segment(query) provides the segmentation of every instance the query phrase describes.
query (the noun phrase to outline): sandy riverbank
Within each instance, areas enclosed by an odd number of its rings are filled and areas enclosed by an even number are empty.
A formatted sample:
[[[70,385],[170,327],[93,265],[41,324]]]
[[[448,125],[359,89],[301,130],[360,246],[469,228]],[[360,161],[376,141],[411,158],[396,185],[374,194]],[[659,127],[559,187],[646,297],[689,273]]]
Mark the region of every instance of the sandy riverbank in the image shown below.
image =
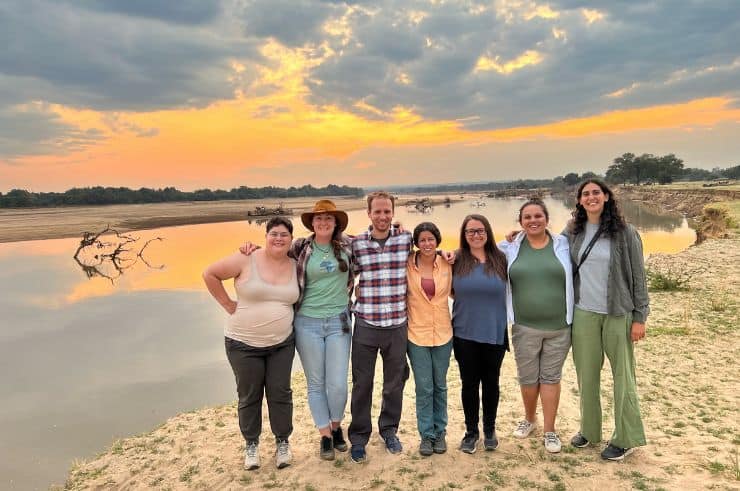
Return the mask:
[[[652,312],[647,339],[636,346],[641,403],[649,444],[639,449],[623,463],[605,463],[598,457],[599,448],[576,450],[566,446],[561,454],[550,455],[541,448],[541,425],[532,438],[520,441],[509,436],[522,411],[512,355],[504,361],[498,431],[501,442],[498,451],[464,454],[455,449],[464,431],[459,378],[454,360],[449,372],[449,453],[425,458],[418,456],[418,438],[415,424],[413,379],[407,384],[400,435],[405,450],[399,457],[387,454],[375,433],[368,448],[369,463],[356,466],[343,453],[333,462],[321,461],[317,454],[317,438],[306,403],[305,381],[301,373],[294,376],[295,431],[291,439],[295,464],[278,472],[274,467],[267,419],[261,454],[264,466],[256,472],[242,471],[243,445],[238,429],[234,405],[204,409],[175,416],[150,433],[119,441],[98,457],[72,468],[66,486],[71,489],[242,489],[247,488],[314,489],[518,489],[738,489],[738,450],[740,443],[738,376],[737,361],[740,357],[737,293],[740,289],[740,239],[711,240],[670,257],[673,265],[706,265],[693,280],[689,291],[652,294]],[[573,365],[569,358],[565,367],[558,429],[565,442],[578,429],[578,402]],[[603,376],[604,412],[610,413],[611,377]],[[605,420],[605,433],[612,429],[611,415]],[[375,401],[379,401],[379,388],[376,384]]]
[[[108,225],[121,232],[158,228],[170,226],[243,220],[247,219],[247,212],[257,206],[276,207],[281,202],[288,208],[293,209],[296,215],[311,208],[318,198],[293,198],[289,199],[216,201],[206,202],[190,202],[70,207],[20,209],[0,209],[0,242],[7,242],[56,238],[80,237],[84,231],[100,231]],[[364,198],[350,197],[333,198],[339,207],[346,210],[363,208],[365,204]]]
[[[319,198],[315,197],[281,199],[162,203],[145,204],[15,209],[0,209],[0,243],[8,242],[75,237],[81,237],[84,231],[99,231],[108,226],[121,232],[158,228],[172,226],[246,220],[248,210],[252,210],[259,205],[270,208],[277,207],[281,202],[287,208],[292,209],[295,217],[310,209]],[[365,209],[366,201],[364,197],[330,197],[342,211]],[[433,204],[440,204],[445,199],[444,195],[432,196]],[[399,200],[399,205],[403,205],[410,196],[403,195]]]

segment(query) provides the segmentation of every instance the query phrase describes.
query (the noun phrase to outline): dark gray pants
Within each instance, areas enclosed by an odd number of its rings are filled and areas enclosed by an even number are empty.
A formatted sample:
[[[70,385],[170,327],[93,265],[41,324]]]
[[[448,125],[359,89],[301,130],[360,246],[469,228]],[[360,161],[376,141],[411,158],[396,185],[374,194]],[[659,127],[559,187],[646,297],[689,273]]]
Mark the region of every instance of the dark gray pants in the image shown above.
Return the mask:
[[[293,333],[287,340],[277,345],[263,348],[256,348],[226,337],[225,342],[226,354],[235,376],[239,401],[238,406],[238,416],[241,433],[247,442],[258,441],[262,428],[262,408],[263,394],[266,394],[271,429],[277,439],[288,439],[292,431],[292,415],[293,409],[291,383],[291,372],[295,349],[295,339]]]
[[[407,325],[384,329],[369,327],[360,319],[356,319],[351,355],[353,384],[351,399],[351,407],[352,421],[348,430],[349,439],[353,445],[367,445],[372,429],[371,414],[374,377],[378,350],[383,360],[383,386],[381,410],[378,419],[378,432],[384,437],[396,434],[401,417],[403,393],[405,382],[409,376],[409,369],[406,359],[407,335]]]

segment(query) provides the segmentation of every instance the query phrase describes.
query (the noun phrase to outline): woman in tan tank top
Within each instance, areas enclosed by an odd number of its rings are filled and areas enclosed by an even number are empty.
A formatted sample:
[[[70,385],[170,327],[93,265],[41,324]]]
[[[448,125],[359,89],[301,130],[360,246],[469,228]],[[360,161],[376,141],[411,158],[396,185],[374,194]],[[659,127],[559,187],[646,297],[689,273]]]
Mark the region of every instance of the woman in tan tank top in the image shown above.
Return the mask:
[[[229,315],[224,331],[227,356],[235,376],[239,400],[238,413],[240,429],[246,441],[245,469],[254,470],[260,466],[259,447],[262,419],[262,398],[266,394],[271,428],[276,440],[276,467],[281,468],[289,466],[292,458],[288,439],[292,431],[292,393],[290,385],[291,371],[295,348],[295,338],[293,330],[293,306],[299,295],[295,261],[287,256],[292,240],[292,223],[285,218],[276,217],[267,222],[266,247],[249,256],[237,253],[220,260],[208,267],[202,275],[209,291]],[[238,300],[231,299],[222,282],[233,277]]]

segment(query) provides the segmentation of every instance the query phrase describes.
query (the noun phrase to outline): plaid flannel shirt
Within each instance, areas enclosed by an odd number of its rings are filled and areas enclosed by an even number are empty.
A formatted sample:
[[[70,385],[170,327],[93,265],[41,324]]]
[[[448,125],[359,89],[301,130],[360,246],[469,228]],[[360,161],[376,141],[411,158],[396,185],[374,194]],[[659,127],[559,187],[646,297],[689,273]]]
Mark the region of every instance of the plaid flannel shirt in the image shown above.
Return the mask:
[[[390,235],[382,248],[372,238],[371,229],[356,236],[352,242],[352,247],[355,263],[355,274],[360,278],[355,290],[356,300],[352,311],[366,322],[374,326],[386,328],[404,323],[407,319],[406,299],[407,291],[406,265],[413,242],[410,232],[399,233],[395,228],[391,228]]]
[[[299,297],[293,308],[298,312],[305,296],[306,268],[313,249],[313,241],[316,234],[312,234],[306,238],[299,238],[294,240],[289,251],[288,255],[296,260],[296,270],[299,288]],[[348,282],[347,286],[349,299],[351,299],[355,281],[355,276],[352,246],[351,247],[352,238],[342,233],[340,244],[343,252],[347,255],[348,263]]]

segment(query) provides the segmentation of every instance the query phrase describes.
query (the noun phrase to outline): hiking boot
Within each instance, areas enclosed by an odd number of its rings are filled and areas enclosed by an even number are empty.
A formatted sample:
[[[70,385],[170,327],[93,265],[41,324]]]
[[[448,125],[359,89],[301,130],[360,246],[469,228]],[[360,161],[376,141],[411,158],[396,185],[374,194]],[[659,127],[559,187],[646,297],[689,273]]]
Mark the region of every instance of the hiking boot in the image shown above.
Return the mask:
[[[399,454],[403,451],[402,445],[400,441],[395,434],[384,437],[385,446],[387,451],[391,454]]]
[[[601,457],[605,460],[616,461],[620,461],[624,459],[627,455],[631,454],[635,450],[632,448],[621,448],[614,445],[610,443],[601,453]]]
[[[363,463],[367,461],[366,451],[364,445],[354,444],[351,448],[350,454],[350,458],[352,462],[357,463]]]
[[[435,439],[433,443],[433,452],[438,454],[442,454],[447,451],[446,434],[444,431],[438,435]]]
[[[333,445],[334,449],[338,451],[343,452],[347,451],[348,446],[344,438],[342,428],[338,427],[334,430],[332,430],[332,435]]]
[[[331,437],[322,436],[320,444],[320,458],[324,460],[334,460],[335,456],[334,446],[333,445],[333,441]]]
[[[426,437],[421,440],[419,447],[419,453],[423,456],[431,456],[434,452],[432,439]]]
[[[544,437],[544,446],[547,451],[551,453],[557,453],[561,451],[562,444],[557,434],[553,432],[545,432]]]
[[[276,463],[276,467],[280,469],[284,468],[290,465],[292,460],[292,454],[289,443],[287,439],[281,439],[276,441],[276,449],[275,453]]]
[[[535,428],[535,423],[532,423],[526,420],[522,420],[518,422],[516,429],[513,432],[513,436],[517,438],[525,438],[529,436]]]
[[[483,448],[487,451],[495,451],[499,444],[495,431],[489,432],[484,432]]]
[[[587,447],[590,443],[579,431],[578,433],[572,437],[572,438],[570,442],[573,447],[579,448],[583,448]]]
[[[244,466],[245,470],[257,470],[260,466],[259,445],[257,441],[247,442],[245,456]]]
[[[479,435],[476,433],[467,433],[467,431],[462,440],[459,448],[462,452],[466,453],[471,454],[475,453],[478,440],[479,440]]]

